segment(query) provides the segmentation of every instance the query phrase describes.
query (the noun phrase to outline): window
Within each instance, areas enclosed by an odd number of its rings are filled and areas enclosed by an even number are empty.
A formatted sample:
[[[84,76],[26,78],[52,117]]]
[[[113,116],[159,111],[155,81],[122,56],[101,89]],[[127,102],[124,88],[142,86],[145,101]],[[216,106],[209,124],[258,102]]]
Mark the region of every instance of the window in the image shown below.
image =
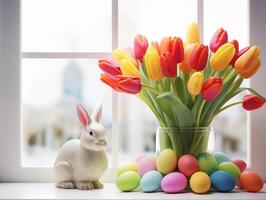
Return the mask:
[[[112,180],[113,171],[118,164],[133,160],[136,155],[143,152],[150,153],[155,152],[155,132],[158,125],[152,114],[143,103],[131,96],[115,93],[99,81],[99,71],[97,65],[97,59],[101,57],[110,57],[112,49],[132,44],[135,33],[141,33],[147,36],[149,40],[157,40],[166,35],[177,35],[184,38],[187,24],[196,20],[204,30],[203,41],[207,44],[218,25],[228,29],[230,40],[232,35],[240,41],[242,47],[249,44],[249,0],[227,1],[221,5],[218,0],[148,0],[144,1],[138,0],[71,0],[67,1],[63,0],[54,1],[50,0],[5,0],[0,2],[0,15],[5,17],[0,17],[0,47],[1,62],[0,95],[1,105],[0,128],[2,139],[0,143],[1,148],[0,155],[0,176],[2,180],[12,181],[39,181],[51,180],[53,162],[59,148],[66,140],[79,137],[79,125],[75,111],[75,102],[83,102],[90,112],[99,100],[103,100],[104,108],[103,123],[107,129],[109,144],[108,149],[110,169],[106,173],[105,180]],[[261,158],[252,152],[260,152],[254,142],[266,137],[252,133],[248,135],[249,125],[245,112],[237,108],[221,116],[214,123],[216,133],[216,151],[223,151],[245,159],[249,155],[253,156],[249,159],[253,167],[258,167],[255,163]],[[265,116],[265,113],[255,114],[251,118],[252,124],[251,131],[258,131],[262,125],[255,122],[256,116]],[[253,3],[250,8],[258,9]],[[235,126],[239,120],[242,124]],[[263,87],[260,92],[266,92]],[[21,50],[19,45],[21,38]],[[255,81],[260,79],[255,77]]]

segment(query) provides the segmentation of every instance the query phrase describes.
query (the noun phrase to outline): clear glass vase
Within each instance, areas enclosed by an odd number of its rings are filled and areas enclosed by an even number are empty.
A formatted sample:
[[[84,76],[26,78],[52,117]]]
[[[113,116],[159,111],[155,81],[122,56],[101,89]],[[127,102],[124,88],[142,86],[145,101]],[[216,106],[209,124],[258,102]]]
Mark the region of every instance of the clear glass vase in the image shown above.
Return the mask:
[[[214,131],[212,127],[158,127],[156,133],[156,152],[157,154],[161,151],[168,148],[173,149],[178,157],[179,157],[185,154],[190,154],[196,156],[201,153],[206,151],[213,152],[214,150]]]

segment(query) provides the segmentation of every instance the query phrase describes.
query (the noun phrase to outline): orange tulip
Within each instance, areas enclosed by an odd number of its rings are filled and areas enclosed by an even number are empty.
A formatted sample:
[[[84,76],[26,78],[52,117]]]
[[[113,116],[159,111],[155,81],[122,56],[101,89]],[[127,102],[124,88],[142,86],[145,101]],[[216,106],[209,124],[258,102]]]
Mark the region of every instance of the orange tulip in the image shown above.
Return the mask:
[[[185,47],[184,54],[184,59],[182,63],[180,63],[179,67],[182,71],[186,73],[190,73],[194,71],[193,66],[192,68],[190,60],[193,52],[197,47],[200,44],[195,43],[194,44],[190,44]]]
[[[259,58],[260,52],[260,48],[257,46],[252,46],[243,54],[236,60],[235,65],[235,69],[237,70],[241,77],[246,78],[248,78],[255,74],[257,72],[261,65],[260,56]]]

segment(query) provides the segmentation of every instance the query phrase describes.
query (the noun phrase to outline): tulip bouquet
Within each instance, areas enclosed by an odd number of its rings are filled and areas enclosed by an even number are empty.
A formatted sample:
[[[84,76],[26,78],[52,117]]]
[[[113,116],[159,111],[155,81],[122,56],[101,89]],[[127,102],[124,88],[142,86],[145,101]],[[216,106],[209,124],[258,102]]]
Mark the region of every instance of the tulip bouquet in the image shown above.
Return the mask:
[[[214,117],[223,111],[235,105],[242,104],[243,108],[247,110],[253,110],[262,107],[266,99],[251,88],[241,87],[242,80],[249,78],[257,72],[261,65],[260,58],[260,50],[258,46],[245,47],[239,51],[239,45],[237,40],[228,41],[228,34],[223,28],[219,28],[213,36],[208,46],[200,43],[200,38],[197,24],[193,23],[188,26],[186,42],[182,41],[180,37],[163,37],[159,44],[157,41],[149,43],[145,36],[139,34],[135,37],[133,49],[115,49],[112,54],[112,59],[99,59],[99,66],[103,72],[100,79],[115,90],[122,93],[134,94],[145,103],[152,111],[158,120],[161,127],[170,128],[164,139],[164,143],[161,148],[172,148],[179,156],[185,153],[190,153],[195,155],[206,150],[206,143],[202,148],[202,144],[207,142],[201,134],[193,134],[189,136],[185,134],[180,134],[184,128],[188,128],[196,130],[205,127],[209,127]],[[237,101],[229,104],[228,101],[240,93],[246,90],[251,92],[245,96],[242,101]],[[175,133],[171,132],[171,127],[174,127]]]

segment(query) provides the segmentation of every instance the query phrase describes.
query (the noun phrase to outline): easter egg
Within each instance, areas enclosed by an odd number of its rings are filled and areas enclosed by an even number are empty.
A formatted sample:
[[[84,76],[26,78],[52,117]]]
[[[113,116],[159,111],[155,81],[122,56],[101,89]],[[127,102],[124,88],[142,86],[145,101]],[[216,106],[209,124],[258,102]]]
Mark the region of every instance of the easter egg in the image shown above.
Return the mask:
[[[199,171],[199,167],[197,159],[194,156],[190,155],[184,155],[180,157],[178,161],[178,168],[180,172],[184,174],[184,175],[189,177],[194,173],[198,171]]]
[[[153,170],[155,171],[150,171],[146,173],[145,174],[141,179],[140,182],[140,188],[145,192],[154,192],[160,188],[161,181],[163,177],[161,173],[157,171]]]
[[[133,163],[129,163],[122,166],[118,168],[117,173],[117,177],[121,175],[123,173],[127,171],[136,171],[137,173],[138,169],[138,166],[136,162],[131,162]]]
[[[212,173],[210,177],[212,186],[219,192],[228,192],[232,191],[235,187],[236,183],[234,177],[228,173],[223,171],[217,171],[213,173]]]
[[[175,170],[176,168],[177,162],[177,158],[175,152],[171,149],[166,149],[161,152],[160,153],[157,158],[156,162],[156,166],[157,170],[163,174],[167,174]]]
[[[235,179],[237,181],[239,179],[240,175],[240,171],[239,169],[234,163],[230,162],[224,162],[220,164],[219,164],[217,168],[219,172],[220,171],[224,171],[227,172],[232,175]]]
[[[228,155],[222,152],[216,152],[215,151],[214,156],[217,162],[217,166],[218,165],[223,162],[231,162],[231,160]]]
[[[215,171],[216,171],[217,167],[217,162],[214,156],[208,153],[202,153],[197,156],[197,158],[198,162],[200,171],[202,171],[208,174],[210,174]]]
[[[241,173],[245,170],[247,165],[245,161],[238,159],[236,160],[231,161],[238,167]]]
[[[186,188],[187,184],[187,180],[185,176],[181,173],[177,172],[173,172],[168,174],[162,179],[161,184],[161,188],[164,192],[169,193],[177,193],[182,191]]]
[[[240,183],[241,185],[246,191],[251,192],[256,192],[260,191],[263,187],[263,180],[257,173],[248,171],[249,172],[243,172],[240,177]]]
[[[145,154],[142,154],[138,156],[135,160],[136,163],[137,161],[137,163],[143,158],[149,157],[149,156]]]
[[[211,184],[211,182],[209,176],[204,172],[203,172],[200,171],[193,174],[190,179],[190,187],[193,192],[201,194],[206,193],[210,190]]]
[[[143,176],[146,172],[151,171],[156,169],[156,164],[154,160],[154,159],[147,157],[145,157],[141,159],[138,162],[138,171],[139,175]]]
[[[133,171],[129,171],[122,173],[116,180],[116,185],[120,191],[125,192],[127,192],[132,191],[138,187],[140,182],[140,178],[141,178],[137,172]]]

